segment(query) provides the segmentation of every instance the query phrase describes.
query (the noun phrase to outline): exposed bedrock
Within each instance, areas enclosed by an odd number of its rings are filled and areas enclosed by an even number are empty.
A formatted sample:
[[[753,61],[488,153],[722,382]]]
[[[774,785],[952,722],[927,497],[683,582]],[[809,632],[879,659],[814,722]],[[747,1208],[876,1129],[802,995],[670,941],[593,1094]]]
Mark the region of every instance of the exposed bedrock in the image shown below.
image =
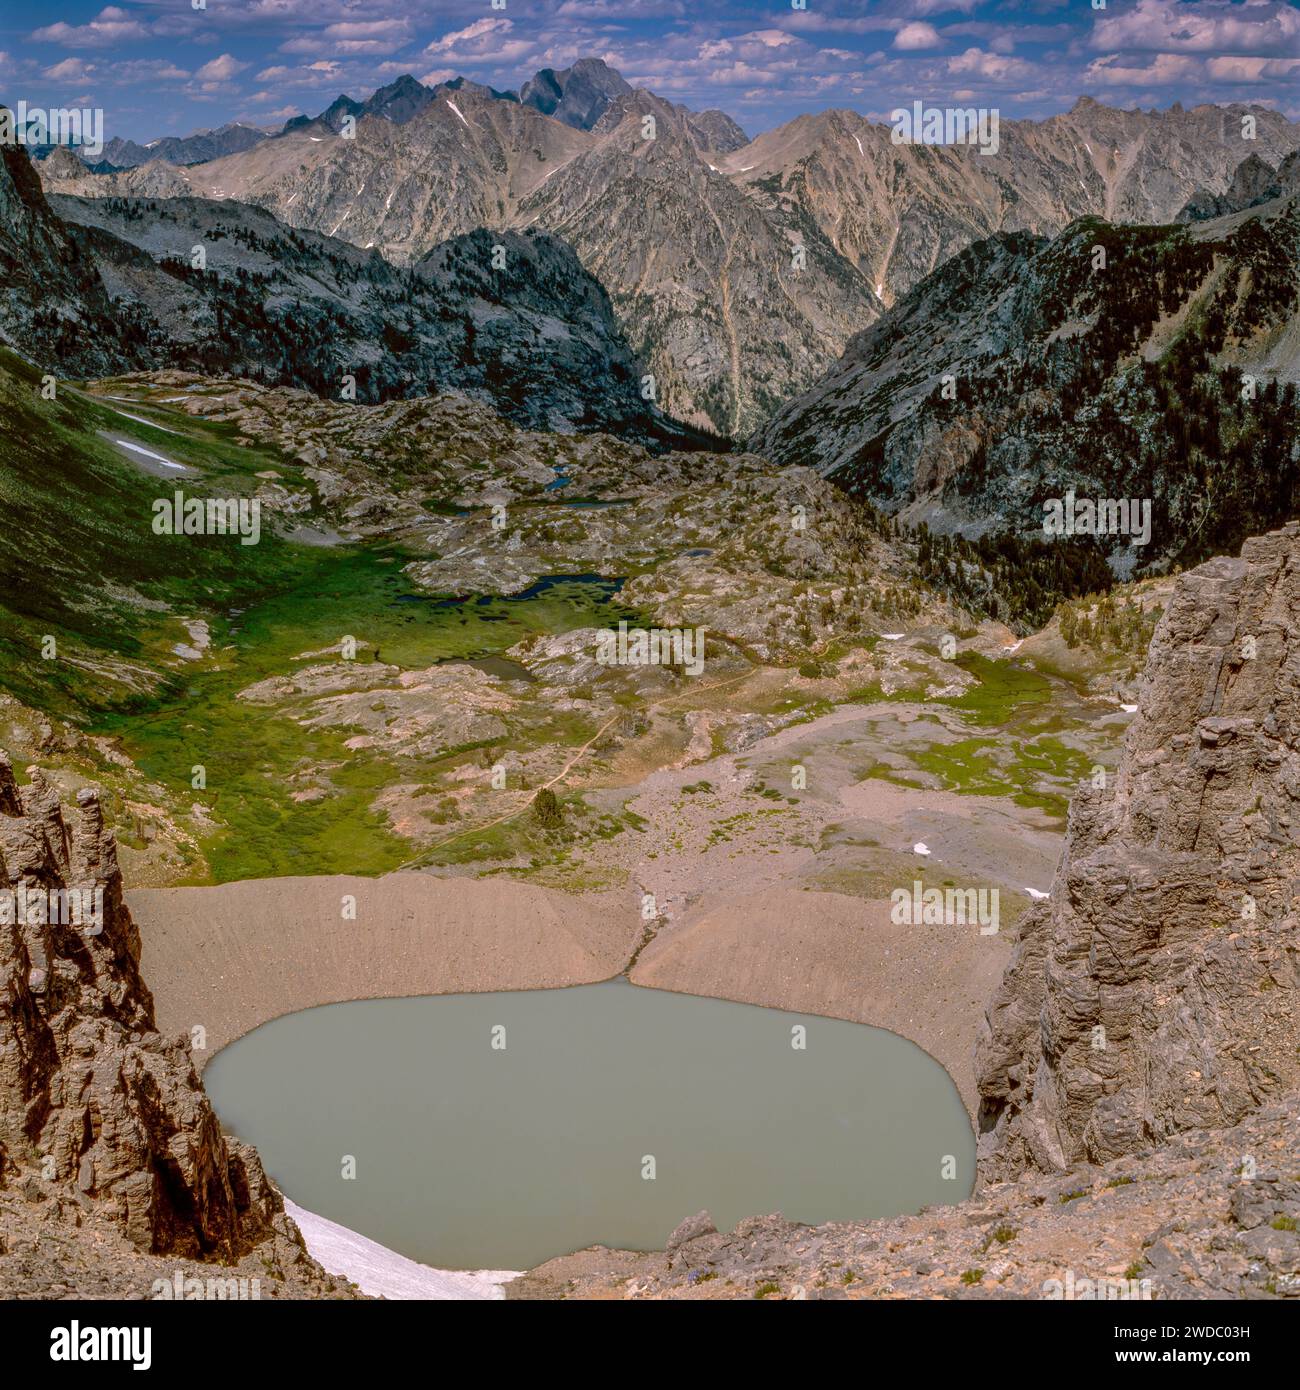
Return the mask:
[[[252,1148],[225,1139],[182,1040],[168,1041],[155,1028],[153,1000],[139,973],[140,936],[125,905],[113,837],[104,830],[97,795],[83,790],[74,824],[66,822],[55,788],[34,768],[26,786],[18,787],[9,760],[0,753],[0,1015],[0,1188],[11,1180],[38,1181],[41,1193],[61,1190],[88,1214],[109,1218],[141,1251],[231,1259],[265,1238],[277,1236],[300,1248],[301,1241]]]
[[[1054,1171],[1155,1146],[1181,1130],[1235,1125],[1261,1104],[1300,1086],[1295,1005],[1300,963],[1296,902],[1300,864],[1300,524],[1246,542],[1240,558],[1217,558],[1181,576],[1154,638],[1119,768],[1107,787],[1084,786],[1073,800],[1066,843],[1049,899],[1023,918],[1021,939],[989,1009],[977,1049],[982,1177],[1012,1178],[1028,1167]]]

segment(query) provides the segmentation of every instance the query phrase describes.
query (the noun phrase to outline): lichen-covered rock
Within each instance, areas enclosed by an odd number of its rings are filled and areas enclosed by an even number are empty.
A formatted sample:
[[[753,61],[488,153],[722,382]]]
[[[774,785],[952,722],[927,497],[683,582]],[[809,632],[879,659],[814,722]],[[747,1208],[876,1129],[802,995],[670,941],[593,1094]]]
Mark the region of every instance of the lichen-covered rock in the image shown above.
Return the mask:
[[[1068,835],[1050,898],[1023,918],[1020,942],[990,1008],[976,1056],[981,1105],[980,1170],[986,1179],[1013,1176],[1027,1167],[1058,1171],[1082,1162],[1098,1163],[1163,1142],[1179,1130],[1234,1125],[1265,1101],[1300,1087],[1296,1003],[1300,958],[1296,896],[1300,886],[1300,524],[1247,542],[1239,558],[1219,558],[1181,576],[1154,638],[1119,768],[1109,787],[1083,786],[1072,803]]]

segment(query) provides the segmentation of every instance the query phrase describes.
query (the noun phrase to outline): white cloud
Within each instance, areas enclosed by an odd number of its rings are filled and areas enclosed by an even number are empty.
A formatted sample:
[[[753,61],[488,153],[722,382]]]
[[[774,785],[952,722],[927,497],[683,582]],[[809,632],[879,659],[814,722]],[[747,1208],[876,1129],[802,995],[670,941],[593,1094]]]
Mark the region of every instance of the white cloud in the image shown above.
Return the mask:
[[[505,18],[484,18],[476,21],[462,30],[454,31],[428,44],[424,52],[431,55],[450,53],[462,47],[481,47],[482,42],[494,34],[504,34],[513,29],[512,21]]]
[[[982,51],[973,47],[947,60],[947,71],[951,74],[973,74],[997,81],[1004,80],[1022,81],[1033,73],[1032,65],[1020,59]]]
[[[777,29],[770,29],[750,32],[740,37],[740,42],[751,42],[765,48],[778,49],[797,44],[798,40],[789,34]]]
[[[1209,76],[1216,80],[1235,82],[1254,82],[1288,77],[1300,71],[1300,58],[1282,59],[1272,59],[1257,57],[1236,56],[1212,58],[1206,63]]]
[[[83,25],[75,26],[62,21],[36,30],[29,36],[33,41],[58,44],[65,47],[108,47],[128,39],[144,38],[147,33],[146,27],[118,6],[105,7],[94,19]]]
[[[169,60],[161,59],[133,59],[124,61],[115,61],[109,71],[112,81],[117,84],[125,83],[186,80],[192,75]]]
[[[70,57],[44,70],[42,76],[53,81],[76,82],[88,80],[97,70],[96,64],[85,64],[81,58]]]
[[[924,22],[913,22],[904,25],[895,35],[893,42],[895,48],[906,51],[921,50],[939,46],[941,40],[938,31],[931,24]]]
[[[313,33],[293,38],[280,45],[280,52],[304,54],[327,54],[388,56],[400,49],[410,37],[411,25],[407,18],[393,18],[362,21],[347,21],[332,23]]]
[[[258,102],[282,100],[286,89],[302,89],[308,91],[346,87],[348,80],[341,65],[333,60],[318,60],[314,63],[297,66],[273,65],[256,72],[256,82],[273,84],[273,90],[258,90],[251,99]]]
[[[410,22],[408,18],[379,20],[340,22],[327,25],[323,32],[328,37],[348,40],[405,37],[410,33]]]
[[[327,40],[317,35],[291,39],[280,45],[280,52],[306,55],[320,53],[335,53],[343,55],[364,55],[389,56],[403,46],[404,40],[399,38],[383,39],[343,39]]]
[[[194,78],[202,82],[212,83],[229,81],[240,72],[249,67],[249,63],[236,60],[231,54],[225,53],[198,68]]]
[[[1255,54],[1269,57],[1300,53],[1300,11],[1279,0],[1248,0],[1244,3],[1233,3],[1229,0],[1139,0],[1133,9],[1097,18],[1090,41],[1093,47],[1115,51],[1136,50],[1169,53]]]
[[[1083,79],[1085,85],[1096,83],[1111,85],[1164,85],[1194,78],[1200,74],[1200,60],[1187,55],[1159,52],[1148,66],[1130,66],[1121,64],[1119,55],[1110,55],[1095,60],[1084,70]]]

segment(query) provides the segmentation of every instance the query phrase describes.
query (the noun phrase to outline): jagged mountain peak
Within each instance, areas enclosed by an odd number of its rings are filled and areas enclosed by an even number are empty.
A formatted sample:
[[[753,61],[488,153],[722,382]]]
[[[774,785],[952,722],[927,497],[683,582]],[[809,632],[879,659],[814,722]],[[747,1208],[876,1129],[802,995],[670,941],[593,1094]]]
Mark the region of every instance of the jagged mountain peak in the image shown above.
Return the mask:
[[[1292,151],[1276,168],[1253,152],[1238,165],[1226,190],[1220,193],[1207,189],[1198,189],[1180,211],[1176,220],[1181,223],[1198,222],[1247,210],[1276,198],[1300,191],[1300,151]]]
[[[541,70],[526,82],[520,90],[519,99],[522,103],[577,129],[592,130],[615,100],[635,90],[620,74],[599,57],[579,58],[570,68],[558,70],[547,68]]]

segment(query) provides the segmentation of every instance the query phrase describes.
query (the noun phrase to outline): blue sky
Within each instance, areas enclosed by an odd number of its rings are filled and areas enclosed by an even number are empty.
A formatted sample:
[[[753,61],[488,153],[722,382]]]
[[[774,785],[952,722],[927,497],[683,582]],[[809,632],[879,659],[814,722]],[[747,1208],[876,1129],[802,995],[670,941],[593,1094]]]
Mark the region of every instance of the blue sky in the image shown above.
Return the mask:
[[[359,97],[405,71],[432,82],[458,73],[500,87],[515,87],[541,66],[561,67],[581,56],[602,56],[634,83],[693,107],[721,106],[753,134],[803,112],[843,105],[884,120],[891,108],[917,100],[995,105],[1005,117],[1046,115],[1069,107],[1083,93],[1116,106],[1167,106],[1174,101],[1253,101],[1300,119],[1300,7],[1285,0],[1103,0],[966,0],[812,0],[800,11],[788,0],[506,0],[500,10],[486,0],[210,0],[125,0],[107,7],[98,0],[6,0],[0,20],[0,99],[41,107],[91,104],[105,109],[105,133],[143,140],[236,120],[271,125],[303,110],[315,114],[341,91]]]

